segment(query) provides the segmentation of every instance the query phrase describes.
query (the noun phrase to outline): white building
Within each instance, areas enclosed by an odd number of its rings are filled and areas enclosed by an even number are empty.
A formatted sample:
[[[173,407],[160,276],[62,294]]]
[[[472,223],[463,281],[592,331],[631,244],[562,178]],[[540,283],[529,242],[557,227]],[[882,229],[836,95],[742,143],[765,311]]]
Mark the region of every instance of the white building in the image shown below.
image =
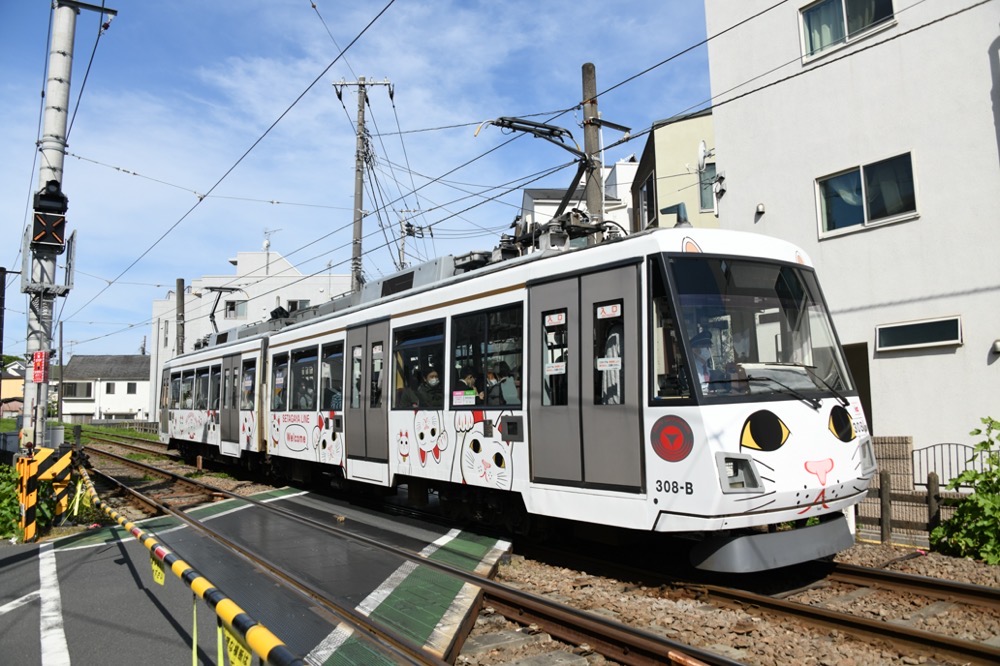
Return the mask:
[[[715,160],[726,175],[726,192],[719,202],[720,226],[778,236],[802,246],[814,260],[875,435],[912,437],[915,450],[942,442],[974,443],[968,434],[984,416],[1000,416],[1000,261],[997,257],[1000,202],[1000,3],[905,0],[797,0],[752,17],[773,5],[773,0],[705,0],[714,111]]]
[[[612,167],[603,167],[605,213],[604,220],[619,224],[627,233],[632,215],[632,200],[630,192],[635,174],[638,165],[633,157],[617,162]],[[522,220],[529,226],[534,223],[545,224],[552,219],[566,193],[566,189],[550,188],[531,188],[523,190],[522,201]],[[587,212],[587,207],[585,190],[581,183],[569,200],[566,210],[578,209]]]
[[[71,423],[89,423],[95,420],[149,420],[150,380],[150,357],[145,355],[74,355],[62,370],[60,383],[63,405],[63,421]]]
[[[228,262],[236,268],[235,274],[203,276],[191,281],[184,291],[184,351],[188,352],[214,332],[211,317],[214,313],[215,325],[220,332],[271,319],[271,313],[280,308],[289,313],[327,302],[334,297],[350,291],[350,276],[329,274],[304,275],[286,259],[274,251],[240,252]],[[151,362],[148,377],[152,387],[147,408],[155,416],[159,397],[159,376],[164,362],[177,355],[177,300],[175,291],[169,291],[164,299],[154,300],[152,308]]]

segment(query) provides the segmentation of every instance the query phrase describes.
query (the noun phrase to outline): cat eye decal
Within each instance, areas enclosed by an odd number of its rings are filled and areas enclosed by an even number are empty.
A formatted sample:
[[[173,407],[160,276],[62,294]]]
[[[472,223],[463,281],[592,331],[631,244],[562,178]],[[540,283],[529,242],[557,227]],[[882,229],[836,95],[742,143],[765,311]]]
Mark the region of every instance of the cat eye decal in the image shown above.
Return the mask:
[[[505,469],[506,465],[504,457],[501,454],[497,453],[493,455],[493,461],[496,467]]]
[[[842,442],[849,442],[855,439],[857,435],[854,429],[851,417],[845,408],[839,405],[835,405],[831,411],[828,427],[831,432]]]
[[[750,415],[745,422],[741,434],[741,447],[762,451],[774,451],[780,448],[787,440],[790,434],[789,430],[782,420],[773,413],[767,410],[760,410]]]

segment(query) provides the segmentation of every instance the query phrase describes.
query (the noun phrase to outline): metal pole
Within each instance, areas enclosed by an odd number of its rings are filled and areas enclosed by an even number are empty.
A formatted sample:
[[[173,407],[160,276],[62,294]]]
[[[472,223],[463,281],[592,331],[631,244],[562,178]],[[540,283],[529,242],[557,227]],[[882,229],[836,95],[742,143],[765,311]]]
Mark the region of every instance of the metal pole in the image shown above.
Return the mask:
[[[3,343],[4,327],[5,305],[5,295],[7,271],[5,267],[0,267],[0,413],[3,409],[2,394],[3,375],[5,370],[5,364],[3,360],[3,354],[4,350]]]
[[[583,113],[584,135],[584,150],[594,168],[587,173],[586,188],[586,196],[587,208],[591,223],[601,223],[604,219],[603,180],[600,131],[597,101],[596,69],[593,63],[585,63],[582,68],[583,80]],[[594,240],[600,242],[601,234],[595,234]]]
[[[362,232],[363,210],[363,172],[365,161],[364,110],[366,95],[365,77],[358,77],[358,102],[355,181],[352,257],[352,282],[351,286],[352,292],[360,291],[362,283]]]
[[[76,18],[78,9],[58,4],[53,10],[51,49],[49,55],[42,134],[39,144],[40,159],[39,192],[51,181],[62,184]],[[36,245],[32,250],[30,275],[24,276],[22,290],[29,294],[26,352],[29,359],[33,359],[36,352],[49,353],[51,348],[53,303],[55,295],[56,256],[61,250]],[[40,374],[36,383],[34,373],[26,373],[24,385],[25,415],[31,410],[31,418],[24,420],[31,425],[24,431],[24,445],[30,449],[44,444],[48,401],[48,378]]]
[[[63,414],[63,388],[64,384],[63,377],[63,369],[64,365],[63,358],[63,322],[59,321],[59,343],[58,347],[60,375],[59,380],[57,411],[57,421],[62,424]]]
[[[177,347],[175,356],[182,354],[184,350],[185,334],[184,289],[184,279],[179,277],[176,281],[176,345]]]

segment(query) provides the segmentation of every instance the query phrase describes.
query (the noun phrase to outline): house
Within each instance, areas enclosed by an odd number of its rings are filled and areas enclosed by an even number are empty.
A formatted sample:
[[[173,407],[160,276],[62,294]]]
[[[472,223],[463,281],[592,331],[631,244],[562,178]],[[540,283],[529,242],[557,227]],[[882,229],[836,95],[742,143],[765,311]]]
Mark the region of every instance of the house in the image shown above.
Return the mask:
[[[632,214],[630,193],[637,165],[633,156],[602,169],[604,183],[605,221],[613,222],[627,232]],[[529,226],[535,223],[543,225],[552,219],[566,193],[567,189],[551,188],[529,188],[522,191],[521,220]],[[581,185],[573,193],[566,208],[567,212],[575,208],[587,212],[585,188]]]
[[[63,369],[60,386],[63,406],[63,421],[70,423],[89,423],[95,420],[150,420],[149,404],[150,384],[149,379],[150,357],[146,355],[74,355]]]
[[[221,332],[268,320],[272,312],[279,308],[291,313],[324,303],[334,297],[350,291],[351,276],[326,273],[304,275],[282,255],[270,249],[266,241],[264,249],[258,252],[240,252],[228,261],[235,269],[235,275],[208,275],[196,278],[183,290],[182,299],[184,306],[184,337],[183,352],[190,352],[217,329]],[[146,379],[150,384],[149,402],[143,408],[155,417],[160,387],[159,376],[164,363],[179,354],[177,335],[177,312],[178,306],[176,290],[172,290],[162,299],[153,300],[152,308],[151,361]]]
[[[814,263],[875,435],[912,437],[914,450],[940,443],[971,443],[968,434],[985,417],[1000,414],[1000,262],[996,259],[997,213],[1000,208],[1000,5],[899,0],[802,0],[776,5],[770,0],[705,0],[715,137],[715,160],[726,175],[726,192],[717,205],[722,228],[752,231],[786,239],[804,248]]]
[[[687,115],[654,122],[638,163],[630,194],[634,211],[632,221],[632,231],[639,231],[650,226],[673,227],[678,221],[679,204],[683,204],[688,220],[693,226],[714,228],[720,226],[715,214],[715,195],[713,189],[716,178],[716,166],[708,151],[715,144],[711,110],[706,110]],[[706,148],[702,167],[699,171],[699,151],[703,143]]]

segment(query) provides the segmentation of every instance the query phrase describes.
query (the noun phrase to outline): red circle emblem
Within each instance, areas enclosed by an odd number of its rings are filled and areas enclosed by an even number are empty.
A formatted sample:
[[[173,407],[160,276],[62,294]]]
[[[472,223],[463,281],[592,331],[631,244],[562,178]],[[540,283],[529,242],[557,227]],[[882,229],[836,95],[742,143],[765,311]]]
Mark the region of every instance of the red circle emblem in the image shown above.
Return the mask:
[[[678,462],[685,459],[693,449],[693,433],[686,421],[676,416],[664,416],[656,421],[651,431],[651,440],[653,448],[657,455],[667,462]]]

